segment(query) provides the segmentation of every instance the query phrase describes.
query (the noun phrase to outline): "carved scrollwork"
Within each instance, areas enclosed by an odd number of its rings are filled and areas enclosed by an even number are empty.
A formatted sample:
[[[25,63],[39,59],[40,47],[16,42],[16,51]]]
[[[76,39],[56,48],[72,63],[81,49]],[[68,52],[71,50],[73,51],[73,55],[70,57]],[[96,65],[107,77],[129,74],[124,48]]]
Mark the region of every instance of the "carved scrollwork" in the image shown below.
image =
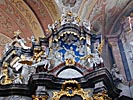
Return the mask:
[[[61,91],[57,92],[53,92],[53,96],[51,100],[60,100],[60,99],[62,96],[73,97],[76,95],[80,96],[84,99],[82,100],[92,100],[92,99],[88,94],[92,91],[87,90],[89,91],[85,91],[81,88],[80,87],[79,83],[77,81],[73,80],[68,80],[70,81],[66,81],[62,84],[62,88]]]
[[[9,78],[8,73],[8,68],[9,64],[5,62],[3,64],[2,70],[3,68],[2,72],[2,76],[0,77],[3,77],[0,84],[3,85],[12,84],[12,80]]]
[[[89,97],[89,93],[93,92],[91,90],[85,91],[81,88],[80,89],[80,84],[75,80],[67,80],[69,81],[65,81],[62,85],[62,87],[61,91],[57,92],[53,92],[53,98],[52,96],[51,100],[60,100],[63,96],[70,97],[70,98],[75,96],[79,96],[83,99],[81,100],[112,100],[109,96],[108,98],[107,91],[104,90],[104,91],[94,94],[93,94],[92,98],[90,95]]]
[[[112,100],[110,97],[109,98],[106,91],[101,92],[103,93],[98,93],[93,95],[93,100]]]

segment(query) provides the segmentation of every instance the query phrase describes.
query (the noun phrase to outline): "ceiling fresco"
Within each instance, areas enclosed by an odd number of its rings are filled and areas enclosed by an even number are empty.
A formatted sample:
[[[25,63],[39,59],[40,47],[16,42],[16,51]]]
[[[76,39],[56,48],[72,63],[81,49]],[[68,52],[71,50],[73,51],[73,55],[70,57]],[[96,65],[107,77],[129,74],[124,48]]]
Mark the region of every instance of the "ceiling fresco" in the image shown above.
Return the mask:
[[[28,43],[26,44],[30,44],[30,43],[27,38],[30,38],[33,34],[36,38],[40,37],[44,37],[46,35],[46,31],[48,24],[52,24],[53,23],[60,18],[61,14],[66,10],[71,10],[74,14],[79,16],[82,20],[86,19],[91,22],[94,32],[99,33],[101,33],[105,35],[111,35],[113,31],[116,24],[119,20],[125,13],[127,14],[131,12],[133,8],[133,1],[131,0],[0,0],[0,33],[1,39],[5,38],[3,39],[7,42],[1,43],[0,44],[0,50],[3,50],[5,44],[11,41],[13,37],[13,32],[17,30],[19,30],[22,32],[20,36],[24,38]]]
[[[117,23],[118,20],[125,14],[128,9],[130,9],[131,10],[127,12],[129,13],[132,9],[133,11],[133,1],[131,0],[56,0],[56,1],[58,5],[61,9],[66,8],[66,7],[71,9],[72,12],[78,14],[78,16],[82,19],[80,20],[86,19],[90,21],[93,26],[94,30],[96,33],[111,34],[110,30],[111,30],[113,25],[115,24],[113,23]]]

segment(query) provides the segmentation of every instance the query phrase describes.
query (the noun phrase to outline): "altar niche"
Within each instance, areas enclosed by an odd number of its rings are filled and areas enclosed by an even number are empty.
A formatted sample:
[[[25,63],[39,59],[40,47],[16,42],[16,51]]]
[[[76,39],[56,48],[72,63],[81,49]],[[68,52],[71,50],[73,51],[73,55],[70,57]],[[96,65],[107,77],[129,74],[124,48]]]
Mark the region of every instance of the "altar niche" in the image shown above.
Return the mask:
[[[50,41],[52,40],[51,44],[50,45],[50,52],[49,57],[52,58],[52,62],[54,62],[54,65],[52,66],[57,66],[61,63],[65,62],[68,65],[66,66],[73,65],[76,61],[76,63],[80,63],[82,65],[87,67],[92,68],[99,66],[99,67],[103,67],[103,61],[101,57],[102,49],[102,48],[104,44],[102,39],[102,35],[100,34],[97,35],[89,32],[88,33],[86,32],[82,33],[79,31],[75,32],[75,31],[76,30],[71,28],[71,32],[68,28],[66,29],[64,25],[63,30],[67,30],[64,32],[61,31],[57,33],[55,33],[51,36]],[[71,27],[71,24],[70,25]]]

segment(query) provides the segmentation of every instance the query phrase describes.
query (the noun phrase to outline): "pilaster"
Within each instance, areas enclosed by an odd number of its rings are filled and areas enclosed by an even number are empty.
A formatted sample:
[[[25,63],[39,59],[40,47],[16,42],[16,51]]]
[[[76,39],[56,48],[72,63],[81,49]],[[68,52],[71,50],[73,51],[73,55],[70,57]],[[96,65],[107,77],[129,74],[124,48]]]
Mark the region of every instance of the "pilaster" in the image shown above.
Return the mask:
[[[110,46],[111,46],[114,59],[115,63],[119,69],[120,71],[120,75],[121,73],[126,81],[126,76],[125,72],[124,67],[121,56],[118,43],[118,39],[116,38],[109,38],[108,41]]]

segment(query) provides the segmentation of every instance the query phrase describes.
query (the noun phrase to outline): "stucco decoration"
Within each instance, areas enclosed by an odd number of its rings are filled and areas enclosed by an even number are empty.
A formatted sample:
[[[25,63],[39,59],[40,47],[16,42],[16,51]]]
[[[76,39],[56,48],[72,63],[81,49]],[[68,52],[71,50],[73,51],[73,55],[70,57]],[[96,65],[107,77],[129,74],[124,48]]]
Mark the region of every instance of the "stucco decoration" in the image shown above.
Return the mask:
[[[1,33],[0,34],[0,46],[5,46],[6,44],[11,42],[12,40],[12,39],[8,37]]]
[[[13,4],[13,7],[14,5],[17,9],[23,16],[28,23],[33,32],[38,33],[33,35],[35,35],[35,37],[39,37],[44,36],[44,33],[41,26],[36,17],[29,7],[26,5],[24,1],[20,0],[12,0],[9,2]]]

